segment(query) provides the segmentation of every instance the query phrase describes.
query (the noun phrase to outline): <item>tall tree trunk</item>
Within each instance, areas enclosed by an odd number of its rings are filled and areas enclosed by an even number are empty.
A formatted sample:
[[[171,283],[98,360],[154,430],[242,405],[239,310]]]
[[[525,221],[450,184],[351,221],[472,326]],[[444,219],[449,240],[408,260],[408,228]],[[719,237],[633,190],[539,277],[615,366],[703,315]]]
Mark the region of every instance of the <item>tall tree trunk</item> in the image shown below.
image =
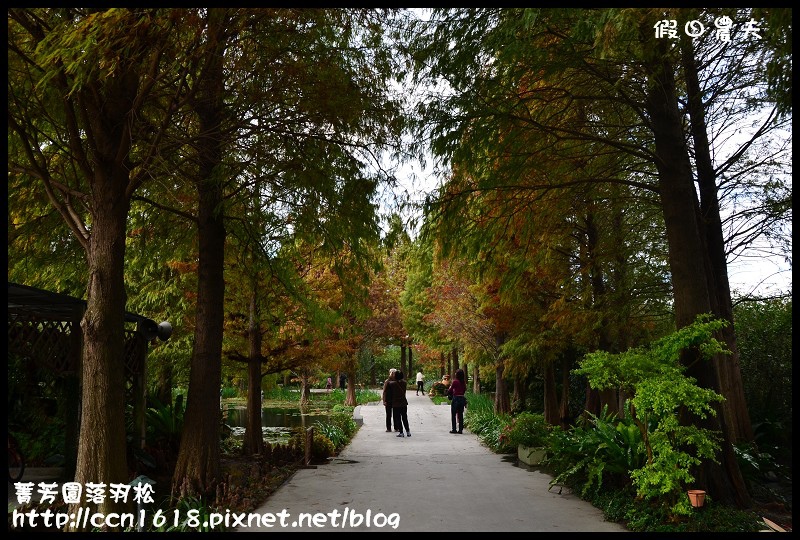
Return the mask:
[[[496,384],[494,406],[494,412],[498,414],[510,414],[511,410],[510,399],[508,389],[504,377],[505,366],[504,363],[504,358],[500,357],[497,361],[495,367]]]
[[[562,374],[561,391],[561,398],[559,404],[559,422],[563,429],[568,429],[571,423],[569,412],[570,386],[569,373],[572,364],[572,354],[566,355],[561,359],[561,370]]]
[[[452,351],[453,365],[453,375],[459,368],[459,362],[458,351],[457,347],[453,347]]]
[[[729,431],[728,436],[732,442],[753,441],[753,432],[745,397],[734,325],[733,310],[722,226],[717,192],[716,175],[711,156],[705,119],[705,113],[694,52],[691,40],[682,40],[682,58],[687,87],[691,130],[700,196],[701,223],[709,253],[712,302],[715,313],[729,322],[729,326],[722,330],[720,339],[733,354],[718,361],[716,366],[718,371],[722,395],[726,398],[722,405]]]
[[[643,30],[647,45],[652,47],[652,59],[645,63],[649,78],[646,106],[654,137],[661,200],[667,234],[669,262],[672,278],[676,326],[681,328],[692,323],[699,314],[712,312],[708,277],[708,255],[699,224],[699,207],[692,178],[689,156],[682,130],[683,120],[679,112],[674,70],[669,58],[668,43],[655,41],[650,37],[653,25],[643,24]],[[710,460],[703,463],[697,483],[722,502],[734,502],[741,507],[749,506],[750,499],[735,457],[721,408],[717,406],[718,414],[705,419],[692,418],[686,421],[724,433],[719,466]],[[681,361],[687,368],[686,374],[696,379],[699,386],[720,392],[714,363],[698,359],[697,353],[686,352]]]
[[[406,355],[406,344],[404,338],[401,342],[401,349],[400,366],[400,370],[406,375],[408,375],[408,372],[406,368],[407,364]]]
[[[179,454],[172,481],[173,490],[183,495],[196,494],[212,497],[219,479],[220,469],[220,443],[221,425],[217,398],[221,384],[221,361],[223,330],[225,229],[224,224],[222,177],[223,140],[221,126],[224,113],[224,93],[222,61],[225,47],[222,37],[227,17],[224,9],[211,8],[208,15],[208,42],[209,52],[194,104],[199,123],[198,154],[198,227],[199,249],[197,310],[186,413]]]
[[[347,373],[347,384],[346,395],[344,405],[349,406],[355,407],[357,404],[356,388],[355,377],[355,373],[356,373],[354,369],[350,369]],[[406,381],[408,378],[406,375]]]
[[[519,375],[515,375],[513,379],[513,395],[511,404],[512,410],[515,413],[525,410],[525,382]]]
[[[125,196],[125,188],[128,178],[123,166],[101,166],[96,174],[92,196],[93,210],[93,221],[87,256],[89,275],[87,290],[87,306],[81,324],[84,344],[81,369],[81,412],[75,481],[85,485],[89,483],[128,483],[126,456],[124,363],[121,359],[121,353],[124,349],[124,317],[126,301],[124,278],[125,235],[129,201]],[[105,514],[121,511],[124,507],[108,497],[96,507],[98,512]],[[83,501],[80,506],[88,507]]]
[[[257,296],[257,280],[253,280],[249,311],[249,324],[248,333],[249,353],[248,357],[247,422],[245,431],[244,450],[247,455],[262,454],[264,447],[262,428],[261,375],[262,354],[261,349],[262,338]]]
[[[414,370],[413,367],[413,349],[411,345],[411,342],[409,340],[407,348],[408,360],[408,372],[409,378]]]
[[[110,78],[99,92],[85,92],[81,102],[93,136],[93,174],[90,178],[92,218],[91,232],[85,245],[88,265],[87,305],[81,321],[83,348],[80,370],[81,402],[75,481],[83,485],[87,483],[128,483],[125,428],[125,369],[121,356],[124,349],[124,318],[126,303],[124,268],[127,216],[130,208],[129,177],[130,164],[127,160],[131,146],[132,107],[138,88],[138,76],[121,68],[122,76]],[[109,497],[99,504],[83,502],[70,508],[75,513],[78,506],[105,514],[126,509]],[[68,525],[67,530],[79,530],[81,525]]]
[[[307,369],[303,368],[300,374],[300,402],[299,404],[301,411],[305,411],[307,408],[310,401],[310,394],[309,375]]]
[[[481,385],[479,370],[477,362],[475,362],[473,369],[473,392],[476,394],[480,394],[480,383]]]
[[[443,378],[446,372],[445,371],[445,354],[444,352],[440,352],[440,378]]]
[[[547,362],[543,367],[543,375],[544,401],[543,405],[544,409],[544,415],[547,422],[552,425],[558,425],[560,421],[559,418],[559,412],[557,392],[557,387],[553,362]]]

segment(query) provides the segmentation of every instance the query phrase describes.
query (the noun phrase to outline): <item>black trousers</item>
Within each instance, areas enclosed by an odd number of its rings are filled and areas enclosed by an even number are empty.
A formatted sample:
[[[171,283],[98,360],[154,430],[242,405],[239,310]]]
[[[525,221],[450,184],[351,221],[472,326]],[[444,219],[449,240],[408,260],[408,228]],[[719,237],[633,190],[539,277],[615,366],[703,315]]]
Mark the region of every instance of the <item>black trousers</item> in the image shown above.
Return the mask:
[[[462,431],[464,424],[464,411],[466,400],[465,396],[454,396],[454,397],[451,403],[451,415],[452,431]],[[455,426],[458,421],[458,428]]]
[[[424,382],[422,381],[418,381],[417,384],[417,392],[421,392],[424,393]]]
[[[410,433],[409,423],[407,413],[408,406],[403,406],[401,407],[393,407],[392,411],[393,411],[395,429],[396,429],[402,432],[402,428],[405,427],[405,432]]]
[[[390,431],[392,430],[393,408],[390,406],[385,406],[386,414],[386,429]],[[397,429],[398,424],[399,425],[397,421],[395,421],[395,425]]]

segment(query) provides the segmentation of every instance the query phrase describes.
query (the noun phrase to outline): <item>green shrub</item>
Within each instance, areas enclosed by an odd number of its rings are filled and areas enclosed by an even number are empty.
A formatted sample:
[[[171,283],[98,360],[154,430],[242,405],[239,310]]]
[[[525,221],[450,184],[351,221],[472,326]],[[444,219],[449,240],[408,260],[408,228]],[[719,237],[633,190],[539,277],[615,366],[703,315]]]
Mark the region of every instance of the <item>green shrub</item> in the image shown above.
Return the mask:
[[[501,441],[507,443],[513,447],[520,445],[531,447],[543,447],[547,446],[552,426],[545,419],[543,414],[524,411],[513,417],[510,422],[502,429],[500,437]]]
[[[469,406],[465,413],[465,425],[469,427],[470,431],[478,436],[481,441],[494,452],[503,454],[516,453],[517,448],[501,440],[501,434],[506,425],[511,421],[511,417],[504,415],[499,416],[494,413],[494,407],[492,399],[484,394],[477,394],[467,393]]]
[[[353,407],[341,406],[336,406],[328,416],[323,420],[318,420],[315,424],[315,432],[325,435],[333,444],[335,450],[339,450],[348,444],[359,427],[352,418]]]
[[[227,387],[221,389],[220,398],[226,399],[235,398],[239,396],[239,389],[234,387]]]
[[[630,475],[640,497],[656,502],[666,508],[673,517],[690,515],[693,511],[685,494],[685,489],[695,481],[690,471],[705,459],[716,461],[716,453],[719,449],[719,434],[695,425],[680,425],[679,412],[684,410],[701,419],[716,414],[713,403],[724,398],[710,389],[699,387],[694,379],[684,375],[685,368],[680,362],[681,351],[692,349],[700,355],[699,361],[709,361],[714,355],[729,353],[713,334],[728,324],[724,319],[714,319],[709,315],[700,315],[693,323],[655,342],[648,348],[635,348],[619,354],[612,354],[602,351],[587,354],[576,373],[587,377],[592,388],[600,390],[619,389],[634,397],[626,402],[628,414],[640,429],[648,459],[644,465],[631,471]],[[592,475],[599,478],[604,466],[595,461],[592,465]]]
[[[644,444],[640,430],[630,418],[619,418],[605,410],[600,416],[590,415],[588,420],[565,431],[556,426],[552,431],[549,440],[551,450],[546,463],[556,474],[550,485],[563,484],[575,487],[584,498],[596,495],[604,485],[620,488],[631,485],[631,472],[644,466],[646,459]]]
[[[323,461],[335,454],[335,445],[327,436],[321,433],[315,432],[313,438],[311,455],[314,461]]]

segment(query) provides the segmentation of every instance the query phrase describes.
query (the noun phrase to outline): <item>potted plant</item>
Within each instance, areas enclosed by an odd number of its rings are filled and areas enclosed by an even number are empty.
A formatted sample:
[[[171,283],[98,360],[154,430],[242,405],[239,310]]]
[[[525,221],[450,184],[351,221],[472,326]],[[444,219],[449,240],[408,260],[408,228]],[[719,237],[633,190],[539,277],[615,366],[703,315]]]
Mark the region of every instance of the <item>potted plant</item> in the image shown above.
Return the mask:
[[[518,458],[523,462],[529,465],[538,465],[546,454],[549,436],[553,427],[547,422],[542,414],[529,412],[523,412],[515,416],[503,430],[501,436],[501,441],[513,447],[516,446]]]

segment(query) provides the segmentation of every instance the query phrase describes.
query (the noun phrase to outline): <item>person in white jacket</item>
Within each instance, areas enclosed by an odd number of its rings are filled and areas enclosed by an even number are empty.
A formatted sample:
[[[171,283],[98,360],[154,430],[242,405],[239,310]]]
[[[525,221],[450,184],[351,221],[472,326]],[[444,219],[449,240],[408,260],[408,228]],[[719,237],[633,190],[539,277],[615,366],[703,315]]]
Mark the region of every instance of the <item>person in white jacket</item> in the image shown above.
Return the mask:
[[[416,395],[419,395],[421,392],[424,396],[424,377],[423,372],[419,371],[416,375],[416,380],[417,388]]]

